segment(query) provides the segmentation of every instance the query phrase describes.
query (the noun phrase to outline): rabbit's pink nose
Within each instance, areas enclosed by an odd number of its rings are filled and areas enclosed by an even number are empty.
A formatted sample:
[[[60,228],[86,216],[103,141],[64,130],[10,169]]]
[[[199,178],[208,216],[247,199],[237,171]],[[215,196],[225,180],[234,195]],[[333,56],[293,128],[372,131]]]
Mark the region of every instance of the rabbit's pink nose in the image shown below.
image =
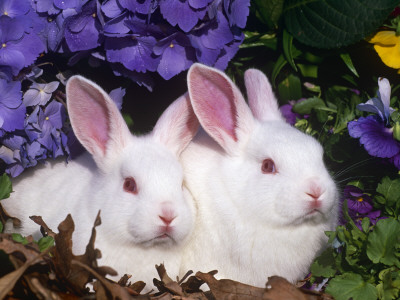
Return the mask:
[[[167,215],[165,216],[160,216],[158,217],[162,220],[164,224],[168,226],[169,225],[170,225],[172,221],[176,218],[175,216]]]
[[[320,199],[321,194],[320,190],[314,190],[306,194],[312,198],[312,202],[310,204],[310,208],[313,209],[319,209],[321,207],[322,203]]]

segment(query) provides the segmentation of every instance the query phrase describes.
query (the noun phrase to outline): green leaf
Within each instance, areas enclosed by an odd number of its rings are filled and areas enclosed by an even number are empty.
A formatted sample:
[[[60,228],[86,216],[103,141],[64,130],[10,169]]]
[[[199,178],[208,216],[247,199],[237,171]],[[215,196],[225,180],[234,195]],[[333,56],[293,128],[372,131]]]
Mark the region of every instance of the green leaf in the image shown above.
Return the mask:
[[[3,224],[0,220],[0,233],[2,233],[4,228]]]
[[[367,254],[371,261],[375,263],[382,263],[386,265],[391,266],[395,265],[400,268],[400,261],[398,256],[400,245],[400,222],[392,218],[382,219],[383,220],[378,221],[374,229],[370,234],[368,238],[367,249]]]
[[[51,236],[47,236],[42,238],[38,241],[39,250],[42,252],[47,249],[53,246],[54,244],[54,240]]]
[[[326,292],[331,295],[337,300],[347,300],[351,299],[356,300],[376,300],[378,296],[377,288],[371,284],[364,281],[361,275],[352,273],[346,273],[342,275],[337,276],[330,281],[327,288],[326,287]]]
[[[353,64],[352,60],[349,54],[347,53],[344,53],[340,54],[340,56],[343,61],[351,72],[356,76],[359,77],[359,75]]]
[[[286,0],[284,10],[284,18],[287,29],[293,36],[301,42],[307,45],[320,48],[337,48],[349,45],[363,39],[381,25],[391,12],[398,4],[398,0],[366,0],[362,1],[356,0],[314,0],[310,1],[298,0]]]
[[[320,277],[324,277],[326,278],[333,277],[336,273],[335,259],[333,255],[334,248],[328,248],[315,260],[311,266],[311,272],[313,276]]]
[[[286,59],[293,69],[297,72],[297,68],[294,62],[293,53],[294,46],[293,45],[293,36],[290,34],[285,30],[283,32],[282,44],[283,42],[283,52],[284,54]]]
[[[317,97],[313,97],[297,103],[293,106],[293,111],[303,115],[306,114],[310,114],[312,110],[312,109],[319,108],[327,108],[327,107],[322,99]]]
[[[267,24],[272,27],[277,27],[279,19],[280,19],[283,9],[284,0],[267,0],[269,1],[261,0],[253,0],[252,3],[256,10],[256,14],[259,19],[261,19],[262,22]]]
[[[283,101],[290,100],[299,99],[303,96],[302,95],[301,83],[300,78],[292,74],[289,75],[289,76],[285,78],[282,82],[279,83],[278,87],[279,99]]]
[[[399,294],[400,290],[400,272],[395,268],[390,268],[384,270],[379,273],[379,279],[381,280],[377,287],[379,298],[379,299],[386,300],[398,299]]]
[[[12,191],[12,186],[11,181],[7,174],[3,174],[0,178],[0,200],[3,199],[9,198]]]
[[[17,242],[22,243],[24,245],[28,244],[29,243],[27,239],[20,234],[16,233],[13,233],[12,235],[12,239]]]
[[[381,183],[378,184],[376,191],[382,195],[386,199],[385,204],[391,207],[395,205],[398,202],[400,202],[400,178],[393,180],[392,180],[388,177],[384,177],[381,182]]]

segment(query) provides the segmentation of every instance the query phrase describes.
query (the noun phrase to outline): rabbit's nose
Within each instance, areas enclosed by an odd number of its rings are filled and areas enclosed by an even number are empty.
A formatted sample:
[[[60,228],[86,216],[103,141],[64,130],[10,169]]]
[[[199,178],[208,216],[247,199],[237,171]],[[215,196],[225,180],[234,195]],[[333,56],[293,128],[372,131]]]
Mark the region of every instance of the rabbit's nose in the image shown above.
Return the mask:
[[[170,215],[159,215],[159,218],[162,220],[164,224],[168,226],[169,224],[170,226],[171,222],[177,217]]]

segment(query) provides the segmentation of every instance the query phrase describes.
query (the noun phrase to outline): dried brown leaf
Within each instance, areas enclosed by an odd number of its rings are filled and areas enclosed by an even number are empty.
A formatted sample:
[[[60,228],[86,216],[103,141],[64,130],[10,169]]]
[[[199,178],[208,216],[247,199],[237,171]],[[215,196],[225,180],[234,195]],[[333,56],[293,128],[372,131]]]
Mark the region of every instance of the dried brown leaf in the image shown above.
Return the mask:
[[[269,277],[267,284],[267,291],[266,295],[264,299],[269,300],[287,299],[288,300],[305,300],[310,299],[297,288],[292,284],[285,279],[281,277],[275,276],[271,276],[273,277]]]
[[[27,260],[32,260],[32,259],[37,257],[40,252],[36,244],[28,245],[24,245],[18,242],[15,242],[9,234],[0,234],[0,249],[4,251],[5,253],[10,254],[17,252],[21,253],[25,258]]]
[[[159,264],[161,265],[156,265],[156,268],[158,273],[161,280],[161,282],[157,282],[157,280],[154,281],[158,283],[156,285],[160,292],[167,292],[171,293],[175,295],[183,296],[184,294],[182,289],[178,282],[175,281],[171,279],[167,273],[164,264]]]
[[[232,280],[226,279],[217,280],[212,274],[208,273],[197,272],[196,276],[205,282],[209,286],[210,290],[214,297],[218,300],[223,300],[227,299],[232,300],[245,300],[266,299],[263,296],[265,292],[265,289],[255,287],[237,282]],[[284,297],[280,299],[285,299]]]
[[[88,266],[76,260],[72,260],[72,264],[79,266],[84,269],[91,273],[104,287],[111,295],[112,298],[107,298],[110,299],[130,300],[132,299],[131,297],[125,288],[114,282],[109,281],[100,274],[99,274],[94,270]],[[146,298],[141,298],[144,299],[149,299],[148,297]]]
[[[41,231],[43,235],[47,235],[52,237],[54,238],[56,234],[51,230],[43,220],[41,216],[30,216],[29,218],[37,224],[41,226]],[[43,234],[42,227],[43,229],[45,234]]]
[[[21,226],[21,222],[18,218],[14,217],[11,216],[0,203],[0,220],[4,225],[8,220],[12,220],[13,226],[15,227],[19,227]]]
[[[20,278],[25,272],[28,268],[39,260],[41,260],[44,253],[42,253],[28,260],[20,267],[14,271],[0,278],[0,299],[3,299],[14,287],[17,282]]]
[[[32,290],[38,297],[38,299],[53,300],[61,300],[62,298],[54,292],[44,287],[37,278],[33,277],[33,278],[28,279],[32,287],[33,287]]]

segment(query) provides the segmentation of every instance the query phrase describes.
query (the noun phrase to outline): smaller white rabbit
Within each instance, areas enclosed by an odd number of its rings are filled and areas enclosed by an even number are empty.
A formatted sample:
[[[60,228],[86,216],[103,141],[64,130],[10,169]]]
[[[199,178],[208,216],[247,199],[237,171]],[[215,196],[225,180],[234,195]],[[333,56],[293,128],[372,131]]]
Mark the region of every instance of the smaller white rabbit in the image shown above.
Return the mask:
[[[97,228],[96,248],[101,250],[102,258],[98,264],[113,267],[121,277],[124,273],[133,274],[133,280],[142,280],[152,287],[152,279],[158,277],[154,264],[165,263],[167,270],[172,277],[178,275],[181,248],[192,229],[194,218],[193,202],[183,184],[183,171],[178,159],[180,154],[196,133],[199,125],[191,107],[189,97],[185,95],[176,100],[162,115],[150,134],[143,136],[133,136],[129,130],[114,102],[98,85],[80,76],[73,76],[68,82],[66,87],[68,111],[73,129],[78,139],[89,152],[68,163],[49,163],[25,174],[13,182],[14,193],[1,203],[9,213],[22,221],[22,227],[18,229],[7,226],[8,233],[18,231],[25,235],[34,234],[38,239],[40,227],[27,217],[40,214],[51,229],[55,230],[60,222],[70,213],[75,221],[75,231],[73,235],[73,250],[75,254],[83,253],[88,242],[96,215],[101,210],[102,225]]]
[[[239,90],[225,74],[215,69],[195,63],[188,72],[188,87],[193,108],[203,129],[182,154],[186,185],[191,192],[198,208],[194,231],[185,252],[181,269],[182,274],[189,269],[205,272],[216,269],[218,278],[228,278],[263,288],[269,276],[280,275],[292,282],[304,278],[314,257],[325,247],[327,240],[324,232],[335,228],[337,222],[338,206],[336,186],[323,164],[323,149],[315,139],[301,132],[284,121],[268,80],[262,72],[250,68],[245,74],[250,110]]]

